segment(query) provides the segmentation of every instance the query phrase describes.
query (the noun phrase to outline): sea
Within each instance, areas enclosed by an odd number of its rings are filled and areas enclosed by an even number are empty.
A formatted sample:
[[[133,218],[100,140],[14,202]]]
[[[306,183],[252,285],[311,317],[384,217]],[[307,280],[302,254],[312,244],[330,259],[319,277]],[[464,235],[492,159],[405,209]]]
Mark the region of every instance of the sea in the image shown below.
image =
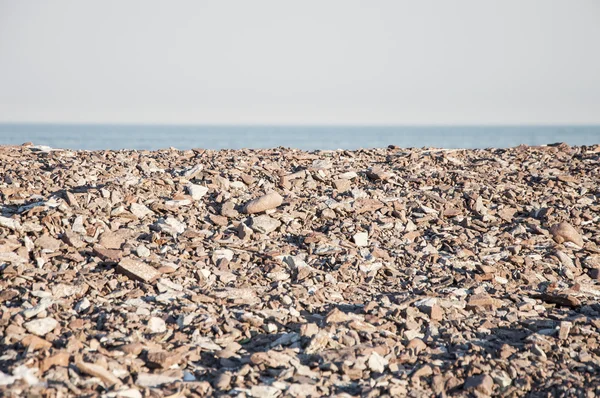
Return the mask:
[[[532,146],[564,142],[571,145],[585,145],[600,144],[600,125],[554,126],[295,126],[189,125],[113,125],[91,124],[11,124],[0,124],[0,145],[19,145],[26,142],[55,148],[88,150],[119,149],[153,150],[170,148],[185,149],[226,149],[286,147],[307,150],[322,150],[371,148],[386,147],[390,145],[406,148],[507,148],[523,144]]]

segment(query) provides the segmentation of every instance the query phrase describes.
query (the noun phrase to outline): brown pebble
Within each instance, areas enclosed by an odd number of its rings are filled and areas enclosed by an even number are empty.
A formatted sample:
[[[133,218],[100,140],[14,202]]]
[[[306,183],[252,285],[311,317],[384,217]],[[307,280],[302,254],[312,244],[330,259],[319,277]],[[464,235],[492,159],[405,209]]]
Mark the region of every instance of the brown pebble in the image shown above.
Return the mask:
[[[581,236],[577,230],[570,224],[566,222],[562,222],[552,226],[550,229],[550,232],[557,243],[571,242],[581,247],[584,247],[584,242]]]
[[[79,371],[92,376],[97,377],[104,381],[107,385],[112,386],[118,386],[122,385],[121,380],[108,370],[98,365],[81,361],[76,361],[75,365]]]
[[[276,192],[271,192],[251,201],[246,204],[243,211],[247,214],[251,214],[260,213],[270,209],[273,209],[281,205],[284,199]]]

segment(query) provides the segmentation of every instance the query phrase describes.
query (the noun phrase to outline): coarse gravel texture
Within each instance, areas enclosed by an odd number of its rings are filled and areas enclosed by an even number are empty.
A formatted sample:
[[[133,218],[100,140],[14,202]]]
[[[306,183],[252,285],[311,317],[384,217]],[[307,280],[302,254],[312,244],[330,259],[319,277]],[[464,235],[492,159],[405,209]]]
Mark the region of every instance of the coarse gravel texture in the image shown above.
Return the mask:
[[[246,150],[72,151],[29,145],[0,148],[0,396],[180,397],[457,396],[593,396],[600,393],[600,286],[600,146],[572,147],[565,144],[481,150],[408,149],[393,147],[353,151]]]

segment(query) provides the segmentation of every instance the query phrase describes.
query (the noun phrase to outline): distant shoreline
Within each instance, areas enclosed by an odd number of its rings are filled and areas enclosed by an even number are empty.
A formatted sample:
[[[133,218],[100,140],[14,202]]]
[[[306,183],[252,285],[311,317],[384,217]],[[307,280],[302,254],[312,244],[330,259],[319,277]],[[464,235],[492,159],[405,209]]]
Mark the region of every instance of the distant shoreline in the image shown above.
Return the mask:
[[[0,124],[0,144],[19,145],[27,140],[42,145],[72,149],[136,149],[153,150],[172,147],[183,149],[199,148],[214,149],[226,149],[287,147],[305,150],[322,150],[372,148],[385,147],[390,144],[408,148],[438,147],[451,148],[509,148],[523,144],[532,146],[565,142],[571,145],[591,145],[600,143],[600,125],[596,126],[176,126],[120,125]]]

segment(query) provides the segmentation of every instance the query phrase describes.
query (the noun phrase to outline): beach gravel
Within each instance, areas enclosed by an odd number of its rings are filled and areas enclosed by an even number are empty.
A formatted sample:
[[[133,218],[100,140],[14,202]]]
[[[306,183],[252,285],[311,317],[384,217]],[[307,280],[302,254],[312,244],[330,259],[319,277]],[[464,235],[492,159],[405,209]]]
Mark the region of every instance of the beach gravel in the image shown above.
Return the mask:
[[[600,146],[553,145],[479,150],[389,148],[308,152],[283,148],[256,150],[73,151],[29,146],[0,148],[0,396],[206,397],[213,396],[257,397],[590,396],[600,395],[600,173]]]

